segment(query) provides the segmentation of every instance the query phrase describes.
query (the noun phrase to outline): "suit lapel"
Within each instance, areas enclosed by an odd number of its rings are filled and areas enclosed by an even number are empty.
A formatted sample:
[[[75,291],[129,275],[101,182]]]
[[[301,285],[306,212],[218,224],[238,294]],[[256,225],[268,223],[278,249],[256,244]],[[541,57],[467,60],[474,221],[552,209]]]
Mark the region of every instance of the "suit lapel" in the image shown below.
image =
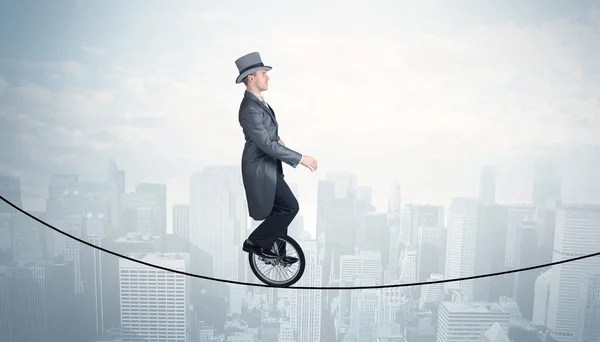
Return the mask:
[[[268,107],[268,111],[271,115],[276,127],[276,133],[277,137],[279,137],[278,132],[278,123],[276,119],[275,112],[270,105],[264,107]]]
[[[262,102],[263,107],[267,109],[267,111],[272,117],[276,125],[278,125],[277,121],[276,120],[275,113],[271,106],[270,105],[266,105],[263,103]]]
[[[265,105],[265,103],[261,101],[253,94],[247,91],[245,91],[245,96],[259,104],[271,117],[275,125],[278,127],[278,124],[276,119],[275,116],[274,110],[269,106]]]

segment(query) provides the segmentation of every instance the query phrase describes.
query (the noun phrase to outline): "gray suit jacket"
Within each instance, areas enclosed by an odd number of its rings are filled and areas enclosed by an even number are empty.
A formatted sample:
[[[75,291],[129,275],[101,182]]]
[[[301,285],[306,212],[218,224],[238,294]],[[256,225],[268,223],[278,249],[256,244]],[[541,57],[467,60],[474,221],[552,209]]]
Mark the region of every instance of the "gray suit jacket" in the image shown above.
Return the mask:
[[[283,175],[282,162],[296,168],[300,162],[303,155],[278,143],[279,138],[278,131],[278,124],[276,120],[274,111],[251,93],[245,91],[239,110],[239,121],[245,137],[245,144],[242,155],[241,163],[242,177],[250,216],[257,221],[265,218],[271,213],[274,201],[276,183],[278,172]]]

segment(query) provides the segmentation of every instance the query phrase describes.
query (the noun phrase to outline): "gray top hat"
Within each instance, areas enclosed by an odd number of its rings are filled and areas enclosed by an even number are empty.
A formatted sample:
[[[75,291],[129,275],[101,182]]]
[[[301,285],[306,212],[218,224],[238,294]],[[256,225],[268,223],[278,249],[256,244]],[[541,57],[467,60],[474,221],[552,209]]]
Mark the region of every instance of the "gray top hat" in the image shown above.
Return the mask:
[[[239,71],[239,75],[236,79],[236,84],[241,83],[244,78],[249,75],[257,71],[262,70],[270,70],[273,68],[270,66],[265,66],[262,61],[259,52],[251,52],[241,57],[235,61],[235,63]]]

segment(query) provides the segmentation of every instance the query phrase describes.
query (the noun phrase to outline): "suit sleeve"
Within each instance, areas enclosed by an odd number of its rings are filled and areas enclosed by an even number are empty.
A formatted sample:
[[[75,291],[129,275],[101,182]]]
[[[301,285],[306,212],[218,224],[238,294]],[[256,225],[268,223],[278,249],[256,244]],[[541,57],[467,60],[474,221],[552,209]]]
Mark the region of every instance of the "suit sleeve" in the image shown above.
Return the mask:
[[[266,127],[263,122],[263,114],[252,107],[246,107],[240,114],[239,121],[244,131],[258,146],[262,151],[276,159],[278,159],[295,168],[297,167],[301,160],[302,154],[280,144],[276,141],[270,138]]]

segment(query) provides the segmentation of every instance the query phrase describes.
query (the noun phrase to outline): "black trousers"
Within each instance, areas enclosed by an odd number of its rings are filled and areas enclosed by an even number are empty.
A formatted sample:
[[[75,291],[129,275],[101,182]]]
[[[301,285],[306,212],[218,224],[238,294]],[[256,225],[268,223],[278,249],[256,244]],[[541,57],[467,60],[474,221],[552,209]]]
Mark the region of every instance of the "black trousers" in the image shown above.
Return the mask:
[[[270,250],[274,247],[274,243],[282,236],[287,235],[288,231],[288,227],[299,211],[299,206],[298,201],[285,181],[281,173],[278,173],[273,208],[269,216],[249,235],[248,239],[263,248]],[[285,254],[285,243],[279,241],[278,246],[281,254]]]

